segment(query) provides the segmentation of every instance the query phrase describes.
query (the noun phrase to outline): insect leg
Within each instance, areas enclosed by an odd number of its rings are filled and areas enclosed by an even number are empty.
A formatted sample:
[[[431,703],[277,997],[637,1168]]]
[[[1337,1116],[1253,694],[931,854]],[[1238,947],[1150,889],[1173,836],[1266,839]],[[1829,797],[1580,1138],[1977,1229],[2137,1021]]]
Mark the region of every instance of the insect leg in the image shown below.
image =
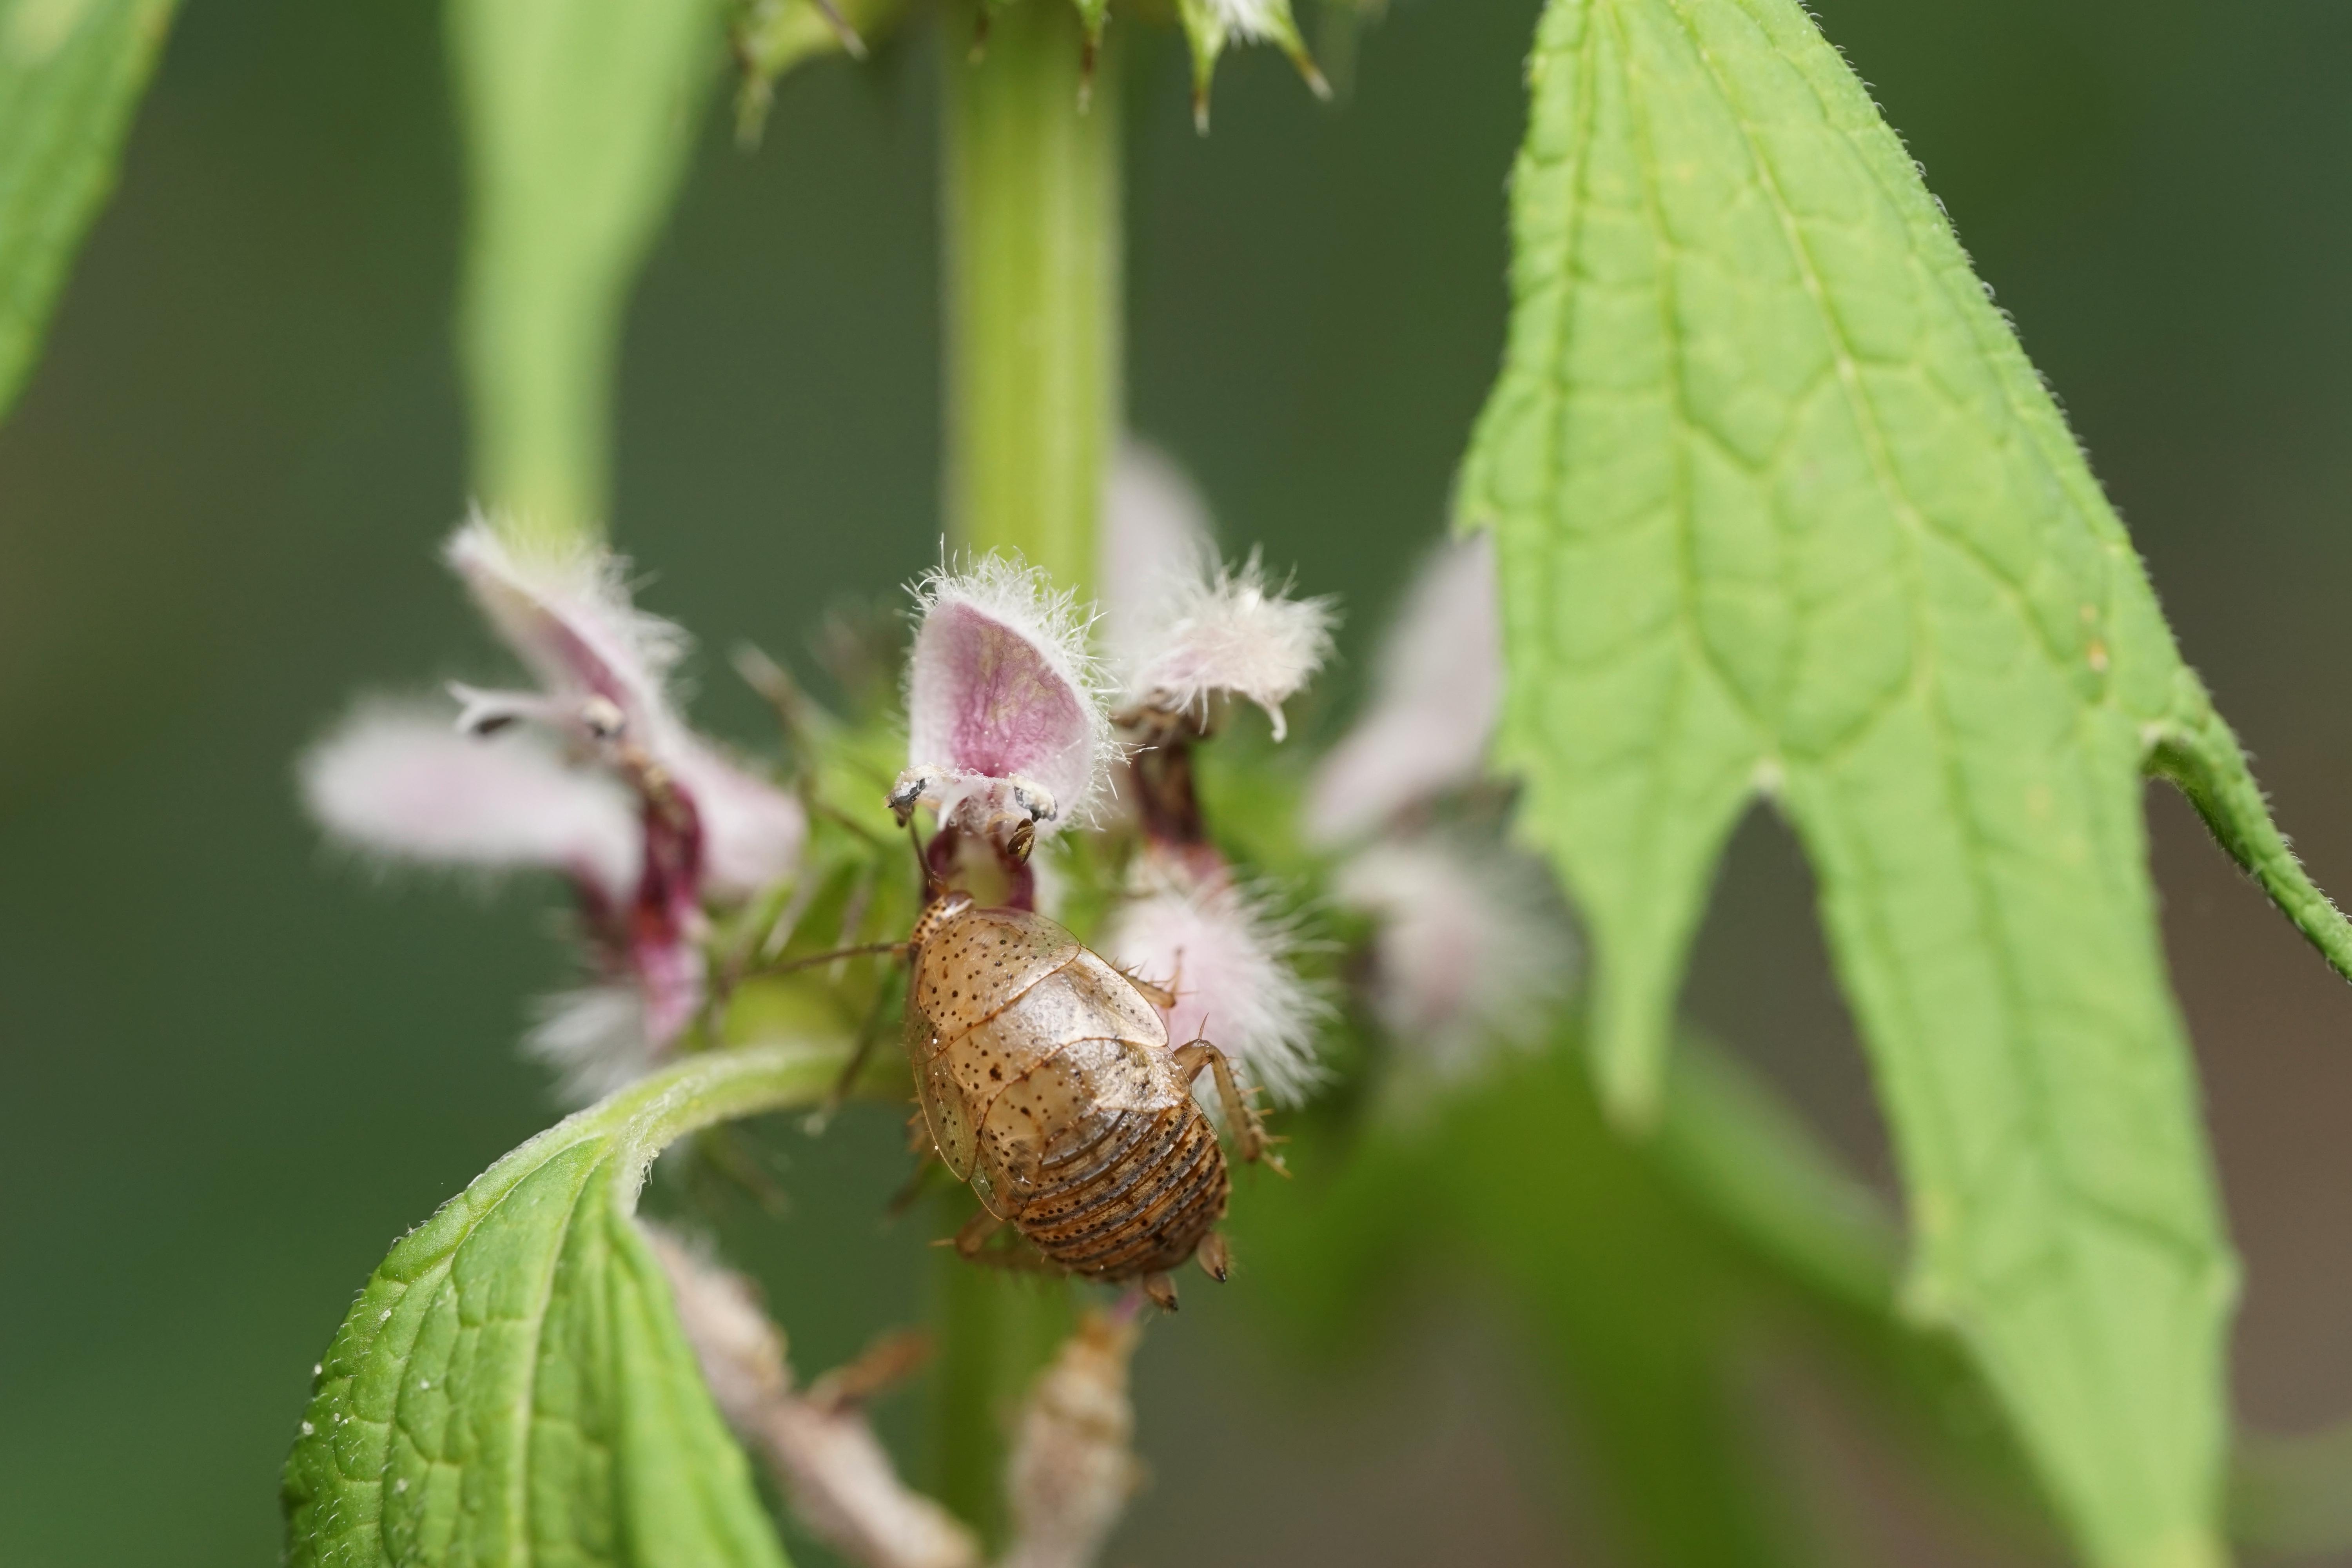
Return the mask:
[[[1195,1040],[1178,1048],[1173,1054],[1173,1064],[1180,1079],[1188,1088],[1204,1067],[1213,1072],[1218,1098],[1228,1127],[1233,1131],[1241,1157],[1247,1162],[1263,1162],[1280,1174],[1288,1173],[1269,1147],[1275,1141],[1266,1134],[1254,1105],[1240,1088],[1226,1057],[1218,1047],[1203,1040]]]
[[[1118,971],[1150,1004],[1164,1012],[1172,1009],[1177,1004],[1181,983],[1182,956],[1180,952],[1177,962],[1176,973],[1164,986],[1144,979],[1128,968],[1122,967]]]
[[[951,1241],[960,1256],[968,1259],[976,1258],[989,1241],[1003,1226],[1005,1222],[983,1207],[971,1216],[960,1228]]]
[[[1219,1233],[1213,1230],[1203,1237],[1196,1250],[1195,1258],[1204,1271],[1220,1282],[1226,1280],[1231,1271],[1231,1252],[1225,1238]]]

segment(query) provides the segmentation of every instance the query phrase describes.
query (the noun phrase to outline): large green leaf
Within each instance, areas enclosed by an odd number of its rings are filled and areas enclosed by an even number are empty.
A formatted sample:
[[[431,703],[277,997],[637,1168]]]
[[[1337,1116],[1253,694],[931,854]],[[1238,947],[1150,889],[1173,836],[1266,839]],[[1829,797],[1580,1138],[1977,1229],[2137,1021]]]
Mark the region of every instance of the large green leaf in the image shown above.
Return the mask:
[[[753,1489],[745,1459],[719,1421],[676,1319],[663,1272],[631,1217],[646,1167],[666,1142],[707,1124],[817,1099],[832,1088],[845,1058],[842,1049],[777,1046],[698,1056],[559,1124],[507,1156],[396,1246],[362,1290],[328,1351],[283,1479],[289,1563],[297,1568],[359,1568],[550,1563],[637,1568],[783,1568],[784,1558]]]
[[[675,192],[704,99],[720,64],[721,14],[715,0],[449,0],[448,23],[469,172],[470,215],[460,334],[474,428],[476,479],[484,498],[549,529],[567,531],[601,524],[606,500],[613,382],[623,313],[633,281]]]
[[[1528,781],[1522,828],[1550,853],[1584,910],[1595,945],[1594,1050],[1607,1099],[1636,1123],[1654,1109],[1678,975],[1725,837],[1753,796],[1777,798],[1817,867],[1827,931],[1890,1114],[1916,1232],[1910,1304],[1959,1332],[2003,1400],[2090,1558],[2116,1565],[2218,1562],[2225,1329],[2236,1276],[2219,1223],[2183,1034],[2167,987],[2145,858],[2141,771],[2180,777],[2229,844],[2341,970],[2352,938],[2284,849],[2233,739],[2178,655],[2140,565],[2054,407],[1894,134],[1796,0],[1550,0],[1531,63],[1532,118],[1515,183],[1515,305],[1506,365],[1464,472],[1463,515],[1498,537],[1512,684],[1499,760]]]
[[[0,416],[5,416],[35,360],[42,334],[80,238],[110,187],[121,141],[170,24],[174,0],[0,0]]]

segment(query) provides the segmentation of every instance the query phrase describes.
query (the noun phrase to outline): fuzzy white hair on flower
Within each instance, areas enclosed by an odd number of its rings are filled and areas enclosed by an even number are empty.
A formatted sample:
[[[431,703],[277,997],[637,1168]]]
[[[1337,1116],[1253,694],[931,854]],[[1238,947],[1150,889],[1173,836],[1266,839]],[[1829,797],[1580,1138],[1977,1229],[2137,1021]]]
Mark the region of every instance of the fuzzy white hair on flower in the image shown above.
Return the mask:
[[[1366,711],[1319,763],[1309,789],[1304,821],[1311,838],[1333,845],[1358,837],[1415,804],[1475,783],[1483,775],[1486,753],[1501,709],[1506,679],[1492,541],[1483,533],[1446,543],[1423,565],[1383,644],[1373,672],[1373,693]]]
[[[1221,563],[1180,581],[1167,596],[1151,654],[1129,679],[1130,702],[1205,720],[1213,700],[1228,693],[1251,701],[1266,712],[1277,742],[1287,734],[1283,704],[1304,688],[1330,655],[1335,609],[1328,598],[1297,600],[1268,583],[1261,555],[1255,550],[1241,569],[1230,569]]]
[[[649,1000],[639,986],[617,983],[585,986],[548,995],[535,1006],[533,1023],[524,1038],[525,1053],[556,1073],[556,1098],[574,1107],[591,1105],[640,1078],[653,1068],[659,1056],[649,1026]]]
[[[1373,844],[1345,861],[1333,879],[1332,898],[1377,918],[1370,997],[1375,1015],[1419,1075],[1454,1082],[1472,1074],[1498,1049],[1538,1046],[1575,979],[1578,947],[1550,879],[1538,862],[1492,844],[1443,832]]]
[[[1244,1083],[1262,1087],[1279,1105],[1299,1104],[1328,1075],[1316,1055],[1317,1035],[1331,1010],[1298,973],[1291,960],[1298,943],[1294,923],[1280,917],[1264,896],[1253,894],[1223,872],[1202,879],[1175,865],[1156,864],[1146,870],[1144,885],[1119,907],[1097,943],[1098,952],[1129,973],[1174,994],[1173,1005],[1161,1009],[1172,1045],[1204,1037],[1225,1053]],[[1217,1110],[1205,1076],[1198,1087],[1203,1104]]]
[[[570,875],[617,901],[635,885],[643,832],[626,793],[607,778],[574,769],[538,737],[521,734],[478,740],[454,731],[446,717],[412,704],[363,703],[304,754],[298,767],[302,795],[312,816],[337,841],[376,858],[485,869],[544,868]]]
[[[917,587],[919,623],[906,680],[909,766],[891,797],[893,805],[907,810],[919,801],[935,806],[944,820],[981,831],[997,816],[1019,816],[1045,833],[1088,816],[1114,753],[1103,679],[1087,647],[1090,618],[1080,612],[1074,594],[1054,588],[1043,572],[1016,560],[992,554],[963,569],[933,573]]]

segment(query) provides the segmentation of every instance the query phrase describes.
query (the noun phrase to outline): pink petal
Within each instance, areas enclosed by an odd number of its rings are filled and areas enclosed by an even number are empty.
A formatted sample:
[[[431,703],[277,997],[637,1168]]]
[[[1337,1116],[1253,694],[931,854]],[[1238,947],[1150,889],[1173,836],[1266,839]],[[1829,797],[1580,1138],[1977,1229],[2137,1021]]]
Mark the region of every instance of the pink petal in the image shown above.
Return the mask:
[[[1139,670],[1154,654],[1171,584],[1198,581],[1216,557],[1213,526],[1203,500],[1180,467],[1158,449],[1131,439],[1123,445],[1108,486],[1100,545],[1101,606],[1105,646],[1115,669]]]
[[[1176,993],[1175,1005],[1163,1011],[1172,1045],[1205,1037],[1231,1058],[1245,1081],[1260,1085],[1280,1104],[1297,1104],[1326,1074],[1315,1056],[1315,1038],[1329,1010],[1301,979],[1289,961],[1294,941],[1287,927],[1225,875],[1202,879],[1169,862],[1155,859],[1147,870],[1148,889],[1121,905],[1096,945],[1105,957],[1132,973]]]
[[[1495,845],[1444,833],[1374,844],[1343,863],[1333,882],[1334,900],[1379,917],[1370,1002],[1382,1025],[1403,1051],[1444,1078],[1460,1078],[1500,1047],[1538,1045],[1574,982],[1578,948],[1553,886],[1540,864]]]
[[[381,706],[360,709],[307,753],[299,767],[304,797],[314,817],[334,836],[363,850],[392,858],[493,868],[536,867],[565,871],[615,900],[635,885],[642,832],[627,795],[603,775],[572,768],[537,738],[521,733],[476,739],[455,732],[446,718],[412,708]]]
[[[709,890],[724,898],[748,898],[783,880],[795,869],[807,833],[806,813],[798,798],[737,765],[710,746],[688,737],[668,763],[673,775],[699,815],[703,834],[703,868]]]
[[[686,637],[674,624],[635,611],[625,585],[628,563],[600,547],[563,542],[510,543],[478,514],[455,533],[445,550],[445,560],[465,583],[495,629],[550,691],[570,696],[601,696],[617,707],[640,743],[657,753],[665,748],[675,724],[664,692],[667,677],[686,648]]]
[[[937,770],[949,778],[1021,780],[1036,786],[1052,804],[1045,821],[1064,824],[1087,811],[1109,757],[1108,722],[1093,663],[1085,650],[1086,629],[1070,595],[1053,592],[1041,573],[992,556],[960,575],[936,574],[922,586],[921,620],[911,656],[908,690],[910,768]]]
[[[1159,629],[1148,660],[1130,679],[1129,698],[1173,712],[1204,713],[1207,704],[1221,692],[1243,697],[1267,712],[1277,742],[1286,734],[1282,705],[1303,688],[1330,655],[1334,610],[1328,599],[1297,600],[1268,585],[1260,558],[1255,553],[1237,573],[1218,564],[1212,573],[1179,581],[1165,595]]]
[[[1501,709],[1504,667],[1492,544],[1484,533],[1447,543],[1425,564],[1381,652],[1369,710],[1319,765],[1310,789],[1305,819],[1310,837],[1328,845],[1361,835],[1412,805],[1476,782],[1484,773],[1486,750]]]

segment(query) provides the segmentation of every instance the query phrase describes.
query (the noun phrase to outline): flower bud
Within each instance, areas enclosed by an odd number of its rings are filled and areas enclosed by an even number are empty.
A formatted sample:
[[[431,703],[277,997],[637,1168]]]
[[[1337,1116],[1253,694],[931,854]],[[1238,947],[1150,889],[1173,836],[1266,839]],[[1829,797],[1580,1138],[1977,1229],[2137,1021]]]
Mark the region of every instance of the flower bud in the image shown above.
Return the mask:
[[[797,1519],[813,1534],[846,1559],[868,1568],[978,1568],[981,1554],[970,1533],[938,1504],[905,1487],[852,1394],[825,1394],[824,1380],[805,1396],[794,1392],[781,1332],[763,1314],[751,1282],[719,1265],[702,1249],[654,1225],[639,1224],[668,1279],[679,1322],[720,1412],[739,1436],[767,1458]],[[845,1390],[870,1380],[847,1375],[835,1380]]]
[[[1217,59],[1232,42],[1271,42],[1285,50],[1316,96],[1328,100],[1332,91],[1307,48],[1287,0],[1178,0],[1178,12],[1193,59],[1193,105],[1196,127],[1204,135],[1207,130],[1210,92]]]
[[[1039,1379],[1021,1414],[1006,1481],[1012,1538],[997,1568],[1090,1568],[1141,1479],[1142,1468],[1130,1451],[1135,1417],[1129,1393],[1129,1366],[1141,1331],[1132,1315],[1090,1312]]]

